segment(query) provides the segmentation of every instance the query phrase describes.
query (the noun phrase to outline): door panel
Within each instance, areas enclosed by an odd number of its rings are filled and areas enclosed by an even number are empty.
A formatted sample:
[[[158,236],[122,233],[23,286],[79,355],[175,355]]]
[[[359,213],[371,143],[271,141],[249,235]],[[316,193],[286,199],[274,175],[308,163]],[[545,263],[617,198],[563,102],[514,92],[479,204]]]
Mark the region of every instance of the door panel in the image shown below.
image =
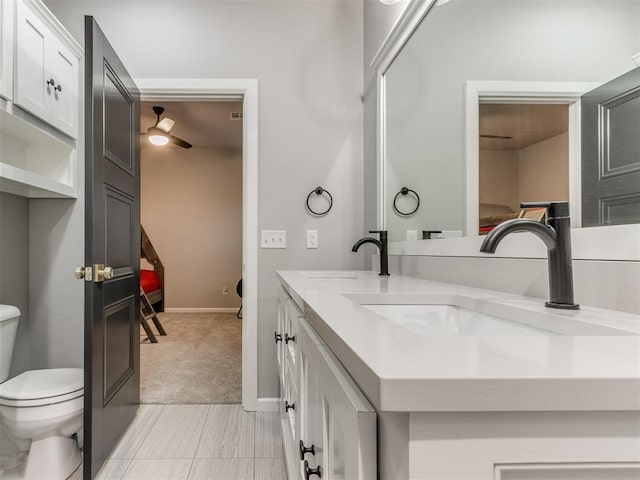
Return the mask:
[[[78,59],[54,36],[52,36],[51,77],[56,79],[59,90],[52,91],[52,115],[51,120],[54,126],[76,139],[78,130],[77,125],[77,104],[78,100],[76,88],[78,81]]]
[[[114,268],[114,277],[103,282],[86,284],[85,365],[86,382],[85,393],[85,447],[84,451],[85,479],[91,478],[98,470],[136,413],[139,402],[139,269],[140,229],[139,102],[139,93],[131,78],[92,17],[85,17],[86,90],[86,229],[86,265],[102,264]]]
[[[640,68],[637,68],[582,96],[582,167],[583,227],[594,226],[640,223],[640,138],[637,133],[640,122]]]

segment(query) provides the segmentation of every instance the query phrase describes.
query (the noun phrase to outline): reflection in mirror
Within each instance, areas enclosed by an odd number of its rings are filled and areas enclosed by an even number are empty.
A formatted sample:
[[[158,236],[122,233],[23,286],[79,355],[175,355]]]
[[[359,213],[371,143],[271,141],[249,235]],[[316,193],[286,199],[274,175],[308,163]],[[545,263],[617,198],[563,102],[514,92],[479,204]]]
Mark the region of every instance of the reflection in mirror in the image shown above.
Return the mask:
[[[542,199],[558,201],[569,201],[569,163],[568,146],[569,110],[566,104],[532,104],[484,103],[479,106],[479,234],[485,234],[504,221],[526,215],[519,206],[525,202],[534,202]]]
[[[534,0],[452,0],[446,4],[432,7],[386,70],[382,72],[385,103],[383,127],[384,149],[381,153],[384,181],[382,222],[392,241],[420,238],[422,230],[442,230],[451,234],[477,235],[481,215],[481,203],[500,206],[490,214],[519,214],[519,200],[560,200],[546,196],[561,194],[543,190],[531,191],[533,174],[540,187],[549,182],[536,174],[553,171],[550,178],[580,175],[580,165],[558,166],[547,152],[531,162],[529,153],[555,141],[555,149],[567,148],[571,158],[580,159],[580,139],[575,146],[559,132],[523,147],[506,150],[499,146],[505,139],[476,138],[476,157],[486,159],[488,150],[500,152],[488,162],[507,164],[506,156],[518,157],[518,163],[509,166],[518,173],[517,183],[512,170],[509,179],[499,179],[504,172],[491,174],[489,181],[495,185],[485,189],[486,165],[476,165],[475,171],[466,167],[468,151],[465,135],[466,116],[465,89],[469,81],[581,83],[603,84],[635,68],[634,58],[640,51],[640,0],[557,0],[550,2]],[[402,186],[415,190],[422,199],[419,211],[409,217],[397,215],[393,210],[392,200]],[[510,109],[503,99],[480,98],[480,116]],[[585,90],[571,100],[547,99],[539,102],[546,109],[557,107],[570,110]],[[580,204],[579,184],[565,179],[559,183],[570,185],[569,197],[573,204]],[[468,180],[476,184],[474,209],[467,208]],[[480,126],[479,135],[514,136],[507,131],[486,131]],[[617,109],[629,119],[636,114]],[[573,217],[573,224],[580,224],[580,217]],[[554,119],[568,114],[552,113]],[[475,216],[475,223],[467,221],[470,215]],[[498,187],[511,193],[499,193]],[[514,212],[503,211],[505,205]],[[519,103],[515,98],[506,103]],[[400,206],[411,210],[410,204]],[[532,103],[526,97],[522,103]]]

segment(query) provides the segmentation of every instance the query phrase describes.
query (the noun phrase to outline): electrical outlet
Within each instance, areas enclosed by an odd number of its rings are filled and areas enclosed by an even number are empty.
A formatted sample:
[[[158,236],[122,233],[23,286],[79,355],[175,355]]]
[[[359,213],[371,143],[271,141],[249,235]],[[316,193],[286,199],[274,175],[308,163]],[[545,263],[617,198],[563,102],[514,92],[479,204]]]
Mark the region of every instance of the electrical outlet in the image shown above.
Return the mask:
[[[306,233],[306,248],[309,249],[317,249],[318,247],[318,231],[316,230],[307,230]]]
[[[286,248],[286,231],[266,230],[261,230],[261,248],[266,249],[282,249]]]
[[[418,239],[418,235],[417,230],[407,230],[406,233],[406,240],[409,241],[416,240]]]
[[[222,289],[222,293],[223,295],[227,295],[228,293],[228,288],[227,286],[223,286]]]

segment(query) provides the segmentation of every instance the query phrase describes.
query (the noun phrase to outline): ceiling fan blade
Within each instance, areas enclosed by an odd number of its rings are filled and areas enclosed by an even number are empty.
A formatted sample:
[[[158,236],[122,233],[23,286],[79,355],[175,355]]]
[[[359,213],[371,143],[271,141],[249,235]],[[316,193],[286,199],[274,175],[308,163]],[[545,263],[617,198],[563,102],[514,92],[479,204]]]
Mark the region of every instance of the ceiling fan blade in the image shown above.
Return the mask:
[[[164,118],[157,123],[156,127],[163,131],[167,133],[171,132],[170,131],[173,127],[175,123],[175,121],[167,117]]]
[[[170,138],[170,142],[174,144],[183,148],[191,148],[192,146],[191,144],[177,137],[171,135]]]

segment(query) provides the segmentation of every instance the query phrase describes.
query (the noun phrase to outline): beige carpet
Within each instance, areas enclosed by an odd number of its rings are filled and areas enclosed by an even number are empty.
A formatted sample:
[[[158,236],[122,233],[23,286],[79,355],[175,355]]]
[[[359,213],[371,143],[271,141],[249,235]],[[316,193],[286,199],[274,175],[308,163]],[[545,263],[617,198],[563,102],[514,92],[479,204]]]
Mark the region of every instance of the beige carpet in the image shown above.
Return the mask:
[[[158,343],[149,343],[141,328],[141,403],[162,404],[204,404],[241,403],[241,338],[242,322],[236,318],[235,313],[161,313],[159,317],[168,335],[158,337]],[[150,320],[151,327],[156,334],[155,328]]]

